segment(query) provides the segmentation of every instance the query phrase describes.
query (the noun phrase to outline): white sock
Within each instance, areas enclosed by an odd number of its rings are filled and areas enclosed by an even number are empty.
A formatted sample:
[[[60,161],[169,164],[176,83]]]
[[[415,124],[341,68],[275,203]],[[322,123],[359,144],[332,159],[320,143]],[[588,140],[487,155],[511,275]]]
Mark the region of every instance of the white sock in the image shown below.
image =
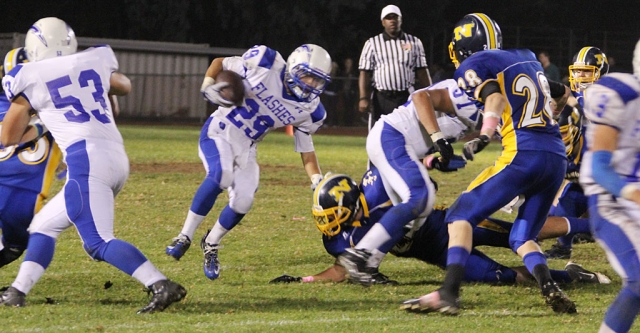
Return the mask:
[[[0,252],[3,248],[4,250],[4,246],[2,241],[0,241]]]
[[[364,249],[370,252],[377,249],[391,239],[391,237],[386,230],[380,223],[376,223],[366,234],[355,247],[357,249]]]
[[[221,240],[229,231],[221,225],[219,221],[217,221],[212,229],[208,235],[206,239],[206,243],[211,244],[219,244]]]
[[[168,279],[148,260],[141,265],[133,272],[132,277],[139,281],[144,285],[148,287],[154,283],[163,280]]]
[[[33,287],[44,274],[45,270],[41,265],[35,262],[31,261],[24,261],[21,265],[18,274],[16,278],[11,286],[26,294],[28,294]]]
[[[189,211],[185,220],[181,234],[186,235],[192,241],[196,230],[204,220],[206,216],[199,215],[191,211]]]
[[[379,267],[379,266],[381,262],[384,258],[386,254],[376,249],[375,248],[372,252],[371,250],[371,255],[368,260],[367,265],[369,267]]]

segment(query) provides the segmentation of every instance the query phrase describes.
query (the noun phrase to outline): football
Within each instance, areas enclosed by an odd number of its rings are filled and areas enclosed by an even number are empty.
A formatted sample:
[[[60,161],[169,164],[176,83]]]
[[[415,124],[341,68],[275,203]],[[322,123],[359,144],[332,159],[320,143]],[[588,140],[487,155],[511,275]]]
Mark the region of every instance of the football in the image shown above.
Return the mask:
[[[235,106],[236,105],[241,105],[245,94],[245,89],[243,81],[243,77],[233,71],[229,70],[223,70],[217,74],[215,78],[214,78],[216,82],[225,82],[229,83],[229,87],[225,88],[221,90],[220,95],[226,99],[233,102]]]

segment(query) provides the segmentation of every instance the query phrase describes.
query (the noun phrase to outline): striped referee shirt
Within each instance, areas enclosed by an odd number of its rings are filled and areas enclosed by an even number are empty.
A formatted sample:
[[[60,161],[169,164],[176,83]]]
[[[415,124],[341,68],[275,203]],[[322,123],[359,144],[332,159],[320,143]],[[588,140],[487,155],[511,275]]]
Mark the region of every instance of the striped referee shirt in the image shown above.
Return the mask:
[[[423,45],[420,39],[403,32],[396,38],[391,37],[385,32],[366,40],[359,61],[359,70],[373,71],[373,85],[376,90],[405,91],[412,87],[415,81],[415,69],[427,68],[425,53]]]

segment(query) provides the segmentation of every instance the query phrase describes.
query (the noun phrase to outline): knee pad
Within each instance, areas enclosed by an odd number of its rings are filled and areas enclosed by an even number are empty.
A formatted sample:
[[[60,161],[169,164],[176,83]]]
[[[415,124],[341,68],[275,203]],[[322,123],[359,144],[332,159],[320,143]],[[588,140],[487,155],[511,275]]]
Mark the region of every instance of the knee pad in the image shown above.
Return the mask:
[[[229,206],[233,209],[233,211],[239,214],[247,214],[251,208],[254,200],[254,193],[243,193],[241,194],[237,193],[233,193],[233,195],[230,194]]]

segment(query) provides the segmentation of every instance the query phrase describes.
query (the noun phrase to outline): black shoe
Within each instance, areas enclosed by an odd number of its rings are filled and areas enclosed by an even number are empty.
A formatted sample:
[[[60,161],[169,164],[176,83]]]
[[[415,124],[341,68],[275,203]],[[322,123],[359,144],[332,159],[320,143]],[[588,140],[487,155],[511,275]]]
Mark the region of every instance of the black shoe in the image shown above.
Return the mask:
[[[587,283],[606,284],[610,284],[611,280],[603,274],[598,272],[592,272],[585,269],[580,265],[576,263],[572,262],[568,262],[564,269],[575,282]]]
[[[573,240],[573,244],[593,243],[596,241],[591,233],[578,233],[574,236]]]
[[[393,285],[397,285],[399,284],[397,281],[389,279],[389,277],[381,273],[376,269],[372,274],[372,283],[375,284]]]
[[[151,313],[159,311],[162,311],[170,305],[181,300],[186,296],[187,292],[185,288],[179,284],[169,280],[161,280],[151,285],[149,288],[154,295],[148,305],[138,311],[137,314],[147,313]]]
[[[8,289],[4,291],[2,295],[0,295],[0,304],[5,306],[22,307],[26,306],[26,296],[24,293],[13,287],[9,287]]]
[[[357,249],[347,248],[338,258],[338,263],[347,270],[348,278],[350,282],[367,286],[371,285],[374,281],[371,273],[371,269],[367,267],[367,261],[371,255],[368,251],[361,249]]]
[[[572,248],[570,247],[562,247],[557,243],[552,245],[551,249],[544,251],[544,254],[546,258],[551,259],[569,259],[571,258]]]
[[[565,313],[572,314],[577,312],[576,307],[574,302],[570,300],[554,281],[550,281],[542,286],[541,291],[547,305],[551,306],[554,312],[559,313]]]

